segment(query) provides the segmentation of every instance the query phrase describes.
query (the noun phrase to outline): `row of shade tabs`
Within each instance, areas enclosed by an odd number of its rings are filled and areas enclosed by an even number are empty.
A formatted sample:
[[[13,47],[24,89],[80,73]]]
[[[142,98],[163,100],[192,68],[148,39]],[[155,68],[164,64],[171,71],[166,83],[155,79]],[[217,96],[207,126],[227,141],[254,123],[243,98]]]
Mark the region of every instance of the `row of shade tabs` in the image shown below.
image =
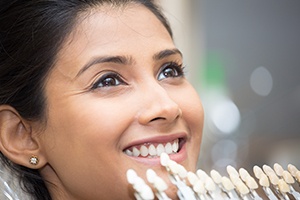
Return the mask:
[[[181,165],[170,159],[167,153],[162,153],[160,157],[160,162],[162,166],[164,166],[168,174],[170,180],[177,188],[177,195],[179,200],[261,200],[265,199],[276,200],[300,200],[299,187],[300,189],[300,172],[297,167],[291,164],[288,165],[286,170],[280,165],[278,163],[274,164],[273,168],[267,165],[260,167],[256,165],[253,168],[255,179],[244,167],[237,170],[230,165],[226,168],[228,175],[223,177],[217,170],[211,170],[209,174],[199,168],[196,172],[188,171]],[[132,168],[127,171],[127,179],[134,189],[134,195],[137,200],[150,200],[154,199],[163,200],[170,200],[166,192],[168,187],[166,183],[154,170],[150,169],[147,170],[146,175],[147,180],[142,179]]]

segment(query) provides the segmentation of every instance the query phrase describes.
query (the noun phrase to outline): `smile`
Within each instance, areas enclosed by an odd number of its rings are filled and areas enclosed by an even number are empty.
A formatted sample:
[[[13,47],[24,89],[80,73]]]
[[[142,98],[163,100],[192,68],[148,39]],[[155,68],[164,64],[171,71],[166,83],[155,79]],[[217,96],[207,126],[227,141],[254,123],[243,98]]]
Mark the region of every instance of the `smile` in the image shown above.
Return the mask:
[[[176,139],[172,141],[165,143],[147,143],[142,145],[136,146],[131,147],[124,150],[124,153],[128,155],[128,156],[137,157],[153,158],[157,157],[161,155],[161,153],[166,153],[170,155],[179,152],[183,142],[183,139]]]

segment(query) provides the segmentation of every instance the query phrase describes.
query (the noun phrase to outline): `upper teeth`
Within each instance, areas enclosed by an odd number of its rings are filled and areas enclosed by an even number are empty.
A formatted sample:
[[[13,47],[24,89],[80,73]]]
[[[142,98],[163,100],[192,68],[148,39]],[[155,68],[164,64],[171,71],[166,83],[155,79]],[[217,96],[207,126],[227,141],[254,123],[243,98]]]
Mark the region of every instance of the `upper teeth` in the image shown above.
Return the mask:
[[[168,154],[170,154],[178,152],[179,148],[179,140],[177,139],[172,142],[173,143],[169,142],[164,145],[165,144],[158,144],[156,147],[152,144],[148,146],[144,145],[141,145],[139,149],[137,147],[133,147],[132,150],[128,149],[125,150],[125,153],[130,156],[138,157],[139,156],[146,157],[150,157],[159,156],[164,152]]]

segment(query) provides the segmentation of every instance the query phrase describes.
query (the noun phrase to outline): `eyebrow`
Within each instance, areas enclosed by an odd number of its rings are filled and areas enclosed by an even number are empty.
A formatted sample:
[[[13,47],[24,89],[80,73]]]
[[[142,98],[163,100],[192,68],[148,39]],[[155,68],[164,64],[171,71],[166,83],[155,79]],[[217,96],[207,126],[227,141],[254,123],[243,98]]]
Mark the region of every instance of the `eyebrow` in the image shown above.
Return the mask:
[[[131,56],[99,56],[94,58],[93,58],[80,69],[76,76],[76,78],[79,76],[91,67],[97,64],[104,63],[113,63],[127,65],[131,64],[135,61],[134,60]],[[172,55],[174,55],[179,54],[181,58],[182,57],[182,53],[177,49],[176,48],[172,49],[166,49],[154,54],[152,58],[157,61],[163,59]]]
[[[83,73],[87,70],[94,65],[102,63],[108,63],[125,64],[129,64],[133,62],[133,61],[131,57],[121,56],[101,56],[93,58],[89,61],[89,62],[84,65],[77,74],[76,77],[80,76]]]

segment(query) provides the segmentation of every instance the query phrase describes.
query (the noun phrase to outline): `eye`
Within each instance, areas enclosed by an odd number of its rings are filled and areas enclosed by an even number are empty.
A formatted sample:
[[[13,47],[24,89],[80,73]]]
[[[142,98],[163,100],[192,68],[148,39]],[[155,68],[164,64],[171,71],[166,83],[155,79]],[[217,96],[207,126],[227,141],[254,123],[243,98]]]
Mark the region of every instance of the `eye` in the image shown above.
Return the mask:
[[[112,72],[105,74],[99,78],[96,82],[96,83],[93,84],[92,89],[102,88],[107,87],[112,87],[120,85],[125,84],[125,83],[121,77],[117,74]]]
[[[178,64],[174,62],[169,62],[171,63],[164,64],[161,71],[160,72],[158,76],[158,80],[162,80],[166,78],[173,78],[180,77],[184,76],[184,72],[181,64]]]

